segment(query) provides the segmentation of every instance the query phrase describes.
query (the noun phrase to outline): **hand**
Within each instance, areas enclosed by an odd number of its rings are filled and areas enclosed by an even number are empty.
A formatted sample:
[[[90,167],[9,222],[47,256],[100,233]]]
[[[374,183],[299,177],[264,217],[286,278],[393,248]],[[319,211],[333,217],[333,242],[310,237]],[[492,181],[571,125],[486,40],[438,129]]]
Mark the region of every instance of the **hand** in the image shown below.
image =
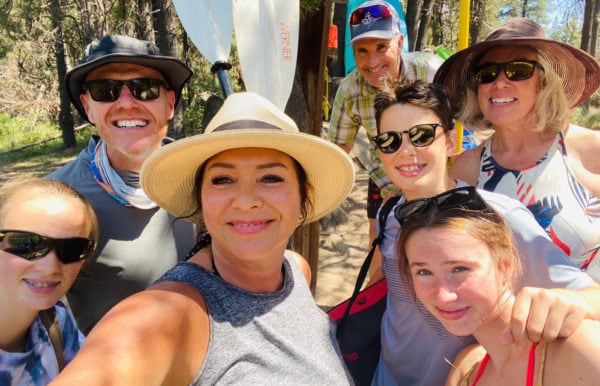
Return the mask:
[[[528,346],[530,342],[553,341],[557,338],[570,336],[579,326],[588,313],[589,304],[575,290],[557,289],[545,289],[529,287],[525,287],[518,292],[513,307],[511,323],[512,340],[522,346]]]

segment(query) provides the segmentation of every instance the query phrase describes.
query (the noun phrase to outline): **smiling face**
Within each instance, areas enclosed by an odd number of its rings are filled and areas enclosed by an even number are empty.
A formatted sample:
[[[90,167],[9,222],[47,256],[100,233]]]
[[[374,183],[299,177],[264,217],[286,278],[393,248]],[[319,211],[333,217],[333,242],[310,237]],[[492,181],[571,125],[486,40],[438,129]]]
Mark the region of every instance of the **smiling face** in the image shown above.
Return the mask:
[[[438,226],[436,227],[422,228],[414,232],[406,242],[405,249],[416,296],[426,307],[444,326],[452,334],[462,336],[471,334],[496,320],[499,314],[499,302],[504,291],[503,280],[494,265],[490,250],[486,244],[463,230],[451,229]]]
[[[54,248],[50,253],[38,260],[30,261],[7,252],[0,251],[0,303],[4,309],[22,310],[27,309],[33,313],[52,307],[71,287],[84,261],[79,261],[74,263],[64,264],[59,261]],[[87,216],[87,209],[81,201],[72,197],[49,195],[40,196],[35,193],[20,192],[8,201],[2,209],[2,215],[0,222],[0,229],[30,231],[45,236],[56,238],[89,237],[91,232],[91,223]]]
[[[281,258],[291,235],[299,223],[301,216],[301,199],[298,176],[292,158],[281,152],[269,149],[245,148],[225,151],[218,154],[206,162],[201,189],[201,200],[203,217],[207,230],[211,234],[213,250],[218,254],[233,259],[260,260],[270,256]]]
[[[383,85],[382,79],[385,78],[392,80],[398,80],[400,73],[400,54],[403,41],[403,36],[399,35],[393,39],[366,38],[357,40],[352,45],[356,67],[361,75],[374,87],[379,88]]]
[[[407,135],[403,133],[401,147],[394,153],[389,154],[378,152],[383,164],[386,173],[393,183],[401,189],[408,200],[436,195],[454,187],[454,184],[447,171],[447,158],[453,151],[455,145],[453,129],[447,136],[442,127],[437,127],[436,132],[436,137],[430,145],[423,147],[417,147],[408,141]],[[442,123],[440,119],[432,110],[409,104],[393,104],[382,113],[379,128],[380,133],[391,131],[404,131],[418,124]]]
[[[477,95],[480,109],[485,117],[493,124],[496,129],[505,127],[509,128],[522,127],[533,127],[534,118],[534,107],[538,92],[539,75],[540,69],[536,66],[533,76],[528,79],[517,81],[509,81],[503,70],[492,83],[478,84]],[[478,64],[489,63],[502,63],[517,59],[536,60],[537,56],[535,52],[527,48],[521,47],[499,47],[486,52]]]
[[[157,99],[142,101],[135,99],[127,87],[123,86],[118,100],[111,102],[98,102],[93,100],[88,90],[79,97],[87,113],[89,120],[95,125],[99,135],[107,144],[109,160],[114,168],[125,171],[139,172],[142,163],[150,154],[161,146],[161,142],[167,134],[168,122],[173,116],[175,103],[175,93],[160,87],[160,95]],[[90,72],[86,77],[86,81],[101,79],[126,80],[140,78],[156,78],[164,81],[162,74],[158,71],[148,67],[138,65],[122,63],[111,63],[99,67]]]

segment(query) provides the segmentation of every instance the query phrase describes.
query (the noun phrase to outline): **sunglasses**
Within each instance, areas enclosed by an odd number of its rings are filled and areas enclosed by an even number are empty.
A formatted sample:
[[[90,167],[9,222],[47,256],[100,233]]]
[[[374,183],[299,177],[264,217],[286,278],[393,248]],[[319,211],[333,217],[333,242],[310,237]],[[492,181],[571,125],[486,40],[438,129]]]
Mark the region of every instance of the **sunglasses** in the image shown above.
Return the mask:
[[[352,13],[350,19],[350,25],[358,25],[363,23],[363,20],[367,19],[370,23],[372,17],[372,19],[388,18],[392,15],[388,7],[384,5],[374,5],[370,6],[359,8]]]
[[[502,70],[506,76],[511,81],[519,81],[528,79],[532,77],[536,66],[539,65],[536,61],[530,60],[515,60],[510,62],[500,63],[487,63],[478,65],[474,69],[474,78],[477,84],[488,84],[494,82]]]
[[[407,219],[418,214],[421,214],[434,207],[441,209],[455,208],[459,207],[472,210],[482,210],[487,208],[487,204],[477,192],[476,188],[472,186],[466,186],[447,191],[437,196],[426,198],[413,200],[406,202],[395,209],[394,216],[401,225]]]
[[[434,140],[437,127],[441,127],[441,124],[422,124],[411,127],[407,130],[399,132],[400,131],[390,131],[377,135],[372,138],[375,143],[381,152],[388,154],[398,151],[402,143],[402,134],[406,133],[410,143],[416,147],[422,147],[430,145]]]
[[[40,235],[32,232],[13,230],[0,230],[0,250],[10,253],[30,261],[34,261],[40,259],[48,254],[53,250],[56,250],[57,258],[64,264],[70,264],[85,259],[90,256],[94,249],[95,245],[94,240],[81,237],[58,239]]]
[[[162,86],[168,89],[165,82],[159,79],[151,78],[138,78],[126,80],[99,79],[83,82],[83,91],[89,91],[94,101],[101,102],[113,102],[119,99],[123,85],[126,85],[135,99],[141,101],[145,101],[157,99],[160,95],[160,87]]]

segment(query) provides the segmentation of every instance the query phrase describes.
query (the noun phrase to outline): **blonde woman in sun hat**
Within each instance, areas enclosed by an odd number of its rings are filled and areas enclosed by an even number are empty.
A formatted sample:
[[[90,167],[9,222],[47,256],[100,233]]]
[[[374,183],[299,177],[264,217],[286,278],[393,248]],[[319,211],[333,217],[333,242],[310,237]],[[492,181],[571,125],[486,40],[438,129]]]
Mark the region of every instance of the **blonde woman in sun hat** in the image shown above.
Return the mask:
[[[547,38],[542,28],[531,20],[520,18],[510,21],[489,35],[486,40],[459,52],[448,59],[437,72],[434,81],[442,84],[448,91],[450,98],[460,110],[457,118],[467,126],[477,130],[494,129],[492,136],[478,147],[458,155],[451,172],[457,177],[486,190],[498,192],[518,199],[526,205],[553,240],[577,264],[587,271],[596,281],[600,281],[600,258],[596,258],[600,243],[600,132],[569,124],[569,114],[572,108],[586,100],[600,86],[600,64],[583,50]]]
[[[321,138],[299,132],[295,123],[264,98],[252,93],[237,93],[228,97],[203,134],[180,140],[156,152],[144,164],[141,175],[142,186],[152,200],[171,213],[204,227],[205,231],[187,259],[165,274],[156,284],[118,304],[91,332],[78,356],[54,384],[117,385],[166,385],[259,384],[336,385],[353,384],[336,344],[334,323],[315,304],[309,289],[310,271],[303,257],[285,250],[288,240],[299,224],[315,221],[334,210],[352,189],[354,178],[353,163],[343,150]]]

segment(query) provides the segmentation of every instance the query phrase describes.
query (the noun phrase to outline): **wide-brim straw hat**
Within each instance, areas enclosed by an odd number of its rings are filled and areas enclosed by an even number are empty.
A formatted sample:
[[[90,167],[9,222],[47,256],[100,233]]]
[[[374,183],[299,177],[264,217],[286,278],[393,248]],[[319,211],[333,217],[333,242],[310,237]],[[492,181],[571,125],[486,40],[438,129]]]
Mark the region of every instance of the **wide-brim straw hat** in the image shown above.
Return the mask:
[[[298,161],[306,173],[308,181],[313,187],[311,197],[313,207],[307,216],[305,223],[314,221],[330,213],[338,207],[352,190],[355,176],[353,163],[350,157],[338,146],[317,136],[299,132],[298,128],[294,121],[270,102],[257,94],[248,92],[230,94],[225,100],[223,105],[208,125],[204,133],[179,140],[165,146],[153,154],[144,162],[141,172],[141,186],[150,199],[170,213],[194,223],[202,223],[202,213],[194,213],[198,207],[198,199],[194,195],[195,180],[196,174],[201,165],[210,158],[226,150],[242,148],[263,148],[281,151]]]
[[[535,51],[547,61],[560,78],[565,95],[570,108],[580,104],[596,91],[600,84],[600,66],[597,60],[586,52],[570,45],[549,39],[540,25],[533,21],[523,18],[516,18],[508,22],[494,31],[483,41],[456,53],[446,60],[438,70],[434,78],[434,82],[442,84],[446,89],[454,105],[460,105],[459,101],[464,99],[466,88],[473,88],[475,84],[473,78],[473,69],[488,50],[501,46],[516,47],[528,47]]]

